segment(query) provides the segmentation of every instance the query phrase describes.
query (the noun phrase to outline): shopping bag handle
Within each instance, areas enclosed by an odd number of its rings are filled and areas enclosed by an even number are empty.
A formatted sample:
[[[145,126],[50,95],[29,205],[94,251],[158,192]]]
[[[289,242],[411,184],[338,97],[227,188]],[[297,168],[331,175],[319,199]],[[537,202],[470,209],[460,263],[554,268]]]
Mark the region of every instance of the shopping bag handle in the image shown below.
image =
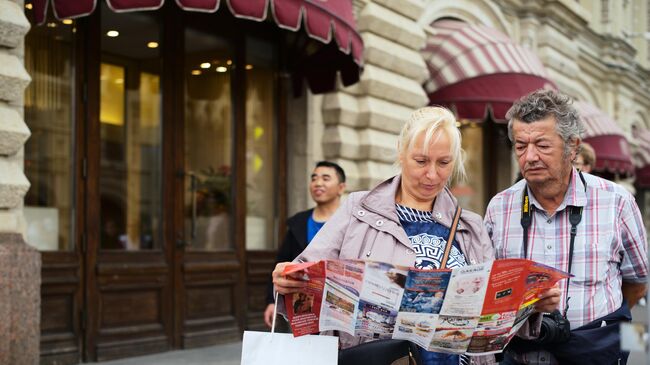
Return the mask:
[[[273,335],[275,328],[277,313],[277,307],[278,297],[278,293],[276,290],[274,298],[274,307],[271,332]]]

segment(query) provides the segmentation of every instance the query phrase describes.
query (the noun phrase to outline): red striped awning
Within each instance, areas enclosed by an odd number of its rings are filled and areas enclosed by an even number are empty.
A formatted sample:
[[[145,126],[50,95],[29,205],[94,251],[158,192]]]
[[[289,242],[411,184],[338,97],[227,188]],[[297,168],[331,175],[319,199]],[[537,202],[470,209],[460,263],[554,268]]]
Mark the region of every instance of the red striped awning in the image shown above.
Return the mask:
[[[596,153],[596,162],[595,171],[607,171],[613,173],[629,176],[634,175],[634,166],[632,160],[630,148],[624,132],[614,119],[592,104],[580,101],[575,101],[574,105],[586,130],[583,140],[591,145],[594,149]]]
[[[352,0],[176,0],[177,5],[188,11],[215,13],[223,2],[235,17],[257,21],[264,21],[270,12],[277,25],[281,28],[293,31],[299,30],[304,22],[304,28],[309,37],[329,45],[334,37],[339,51],[353,59],[348,61],[331,51],[332,47],[324,47],[309,58],[301,61],[299,69],[295,73],[306,78],[313,92],[318,93],[330,91],[335,88],[336,72],[340,72],[343,85],[348,86],[357,82],[363,63],[363,41],[356,29],[356,23],[353,12]],[[77,18],[91,14],[97,8],[97,0],[32,0],[33,9],[36,22],[41,25],[46,18],[49,2],[57,19]],[[107,5],[116,12],[156,10],[163,6],[165,0],[106,0]]]
[[[455,111],[460,119],[484,120],[490,112],[495,120],[504,121],[506,112],[515,101],[527,93],[542,88],[556,88],[555,84],[548,79],[548,75],[542,63],[533,52],[516,44],[507,36],[492,28],[479,25],[472,25],[458,21],[444,20],[431,24],[436,33],[427,39],[427,43],[422,53],[429,69],[430,77],[425,86],[431,104],[446,105]]]
[[[580,114],[581,120],[586,129],[586,132],[584,138],[588,138],[605,135],[614,135],[625,136],[624,132],[614,119],[598,108],[590,103],[579,101],[575,101],[573,105]]]

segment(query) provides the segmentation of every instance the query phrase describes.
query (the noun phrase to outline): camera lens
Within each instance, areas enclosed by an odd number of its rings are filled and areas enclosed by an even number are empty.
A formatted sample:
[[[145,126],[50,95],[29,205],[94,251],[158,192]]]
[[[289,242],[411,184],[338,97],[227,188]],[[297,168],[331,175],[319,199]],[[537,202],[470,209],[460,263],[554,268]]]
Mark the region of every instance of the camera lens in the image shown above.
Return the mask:
[[[570,322],[562,316],[560,312],[556,310],[552,313],[543,315],[540,332],[540,336],[534,341],[540,344],[550,344],[568,341],[570,334]]]

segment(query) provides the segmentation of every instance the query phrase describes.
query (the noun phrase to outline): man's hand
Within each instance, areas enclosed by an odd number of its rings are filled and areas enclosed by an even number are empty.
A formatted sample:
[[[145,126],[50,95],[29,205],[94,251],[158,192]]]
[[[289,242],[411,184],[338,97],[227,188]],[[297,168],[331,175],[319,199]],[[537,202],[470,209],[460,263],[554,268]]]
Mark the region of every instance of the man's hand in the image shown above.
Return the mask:
[[[275,308],[275,304],[271,303],[272,304],[268,304],[264,312],[264,320],[267,326],[270,328],[272,327],[273,316]]]
[[[291,262],[282,262],[277,264],[272,274],[274,289],[280,294],[286,294],[298,292],[306,286],[307,282],[301,279],[301,272],[293,273],[289,275],[284,275],[283,272],[286,266],[291,264]]]
[[[645,296],[647,288],[646,283],[637,283],[623,282],[621,287],[623,297],[627,300],[629,308],[632,308],[638,301],[640,299]]]
[[[547,289],[539,294],[540,300],[535,303],[535,311],[543,313],[550,313],[559,308],[561,292],[557,283],[556,283],[554,287]]]

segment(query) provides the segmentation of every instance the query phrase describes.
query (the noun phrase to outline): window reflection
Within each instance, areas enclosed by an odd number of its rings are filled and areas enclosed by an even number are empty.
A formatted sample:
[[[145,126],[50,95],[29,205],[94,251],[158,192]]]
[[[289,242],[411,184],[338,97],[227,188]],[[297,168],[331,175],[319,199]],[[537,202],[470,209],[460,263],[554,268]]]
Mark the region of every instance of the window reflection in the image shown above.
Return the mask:
[[[70,250],[74,248],[74,216],[75,212],[73,163],[74,127],[72,103],[74,86],[73,65],[73,53],[74,23],[70,22],[65,23],[48,18],[48,26],[32,27],[25,40],[25,67],[33,79],[26,91],[24,109],[26,122],[32,133],[24,148],[25,158],[24,170],[31,186],[25,197],[24,213],[27,225],[26,231],[27,242],[43,251]]]
[[[100,137],[101,159],[99,180],[101,213],[100,248],[111,250],[132,250],[157,249],[161,247],[161,170],[162,160],[161,137],[161,119],[160,58],[159,49],[147,45],[152,42],[158,43],[160,30],[155,13],[130,13],[118,14],[111,11],[102,2],[102,60],[100,68]]]
[[[271,249],[275,248],[275,226],[277,190],[277,184],[276,180],[277,160],[274,131],[276,110],[275,105],[275,93],[274,70],[276,66],[276,58],[275,47],[270,43],[254,38],[248,38],[246,50],[246,122],[247,200],[246,231],[246,249],[251,250],[258,250]]]
[[[232,150],[232,122],[231,81],[233,66],[231,45],[222,38],[188,27],[185,32],[185,64],[184,75],[186,80],[184,121],[185,139],[185,237],[189,250],[230,250],[235,248],[231,238],[232,179],[231,172]]]

